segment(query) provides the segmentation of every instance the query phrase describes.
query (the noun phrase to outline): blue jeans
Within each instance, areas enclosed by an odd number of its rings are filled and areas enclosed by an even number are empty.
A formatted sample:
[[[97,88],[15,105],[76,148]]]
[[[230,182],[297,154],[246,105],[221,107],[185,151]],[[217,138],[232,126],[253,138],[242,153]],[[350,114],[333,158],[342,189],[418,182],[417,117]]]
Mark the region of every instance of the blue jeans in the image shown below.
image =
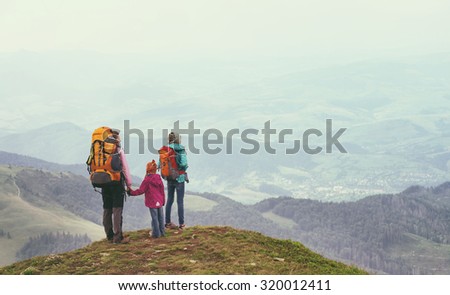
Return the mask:
[[[184,200],[185,184],[184,182],[180,183],[176,181],[168,181],[167,184],[168,193],[168,197],[166,205],[166,224],[171,222],[171,212],[172,206],[174,202],[175,196],[175,192],[176,190],[177,198],[177,203],[178,217],[179,225],[185,224],[184,223]]]
[[[159,208],[149,208],[150,213],[151,217],[152,231],[152,237],[154,238],[158,238],[165,235],[164,216],[164,212],[163,207]]]

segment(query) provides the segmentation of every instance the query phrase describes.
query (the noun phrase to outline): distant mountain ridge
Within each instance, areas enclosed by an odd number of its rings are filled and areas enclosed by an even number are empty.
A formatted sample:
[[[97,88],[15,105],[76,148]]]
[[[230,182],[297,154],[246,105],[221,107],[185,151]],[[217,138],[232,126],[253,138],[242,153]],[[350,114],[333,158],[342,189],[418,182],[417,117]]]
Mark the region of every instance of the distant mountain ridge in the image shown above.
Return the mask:
[[[320,253],[326,253],[332,257],[352,261],[367,268],[383,270],[389,273],[414,273],[418,274],[435,273],[450,273],[450,181],[436,187],[428,188],[417,186],[413,186],[398,194],[370,196],[355,202],[345,202],[337,203],[295,199],[285,197],[264,200],[252,207],[263,213],[267,212],[293,221],[295,225],[292,229],[293,233],[299,240]]]
[[[226,195],[233,199],[246,204],[255,203],[268,198],[287,195],[297,198],[306,198],[333,201],[356,200],[369,195],[388,192],[393,193],[415,184],[434,186],[445,181],[450,167],[450,153],[447,148],[450,144],[450,137],[445,135],[450,123],[443,115],[425,115],[421,117],[395,118],[349,126],[342,125],[344,121],[338,120],[334,128],[347,127],[342,145],[349,150],[347,154],[333,153],[331,158],[328,154],[309,155],[303,152],[292,155],[284,155],[284,149],[293,146],[292,142],[270,144],[277,149],[278,154],[275,161],[274,156],[265,152],[264,147],[260,145],[260,151],[253,155],[244,155],[238,152],[241,147],[248,148],[238,137],[234,138],[232,154],[221,153],[213,155],[203,152],[199,154],[189,153],[188,159],[190,167],[188,172],[192,181],[189,186],[193,191],[204,192],[211,191]],[[80,174],[90,148],[90,132],[72,124],[62,122],[48,127],[0,138],[0,150],[21,154],[59,163],[73,163],[80,166],[70,171]],[[144,145],[144,154],[139,154],[139,144],[136,137],[129,137],[131,150],[127,157],[132,173],[140,177],[145,174],[145,164],[153,159],[157,160],[158,155],[149,153]],[[314,127],[324,128],[324,121],[318,126],[299,126],[299,128]],[[196,142],[197,148],[201,147],[202,140]],[[72,134],[71,129],[77,130]],[[255,127],[264,127],[259,124]]]
[[[289,197],[270,198],[253,205],[246,205],[218,194],[208,193],[187,193],[185,201],[186,210],[185,214],[188,225],[228,225],[237,228],[257,231],[272,237],[296,240],[327,257],[359,265],[374,272],[397,274],[450,274],[450,224],[450,182],[434,187],[412,186],[398,194],[383,194],[370,196],[354,202],[326,202],[308,199],[297,199]],[[0,165],[0,176],[5,182],[0,184],[5,191],[16,194],[20,190],[21,201],[43,210],[58,208],[101,226],[101,200],[99,194],[93,191],[88,178],[70,173]],[[128,197],[125,204],[124,217],[125,231],[150,227],[150,217],[141,197]],[[7,208],[15,203],[0,203],[0,208]],[[18,233],[2,227],[5,232],[10,232],[13,237]],[[176,220],[176,206],[174,206],[173,219]],[[0,194],[0,201],[5,197]]]
[[[55,163],[73,165],[71,164],[82,163],[86,160],[90,145],[90,132],[70,122],[62,122],[49,125],[36,129],[15,134],[11,134],[0,138],[0,150],[12,153],[20,154],[33,157]],[[84,153],[80,152],[85,151]]]
[[[0,165],[8,165],[20,167],[31,167],[37,169],[42,169],[54,172],[63,172],[65,171],[84,176],[88,175],[86,169],[86,165],[82,164],[74,164],[70,165],[66,164],[58,164],[54,162],[50,162],[33,157],[24,155],[20,155],[16,153],[6,152],[0,150]]]
[[[88,178],[89,175],[86,164],[60,164],[43,160],[33,157],[24,155],[20,155],[15,153],[11,153],[0,150],[0,165],[10,165],[16,167],[27,167],[31,168],[40,169],[52,172],[68,172]],[[131,175],[134,184],[141,183],[141,178],[134,175]]]
[[[85,184],[88,179],[66,172],[46,172],[32,168],[26,168],[7,165],[0,165],[0,229],[8,234],[8,239],[0,238],[0,266],[15,261],[19,250],[32,239],[51,234],[70,234],[70,236],[83,236],[87,234],[92,241],[104,236],[102,228],[98,223],[97,216],[84,208],[86,215],[81,216],[66,209],[68,207],[58,202],[47,202],[49,194],[38,188],[46,186],[46,190],[54,193],[57,199],[69,199],[79,197],[76,193],[83,194],[83,188],[73,190],[68,190],[72,187],[76,187],[78,181],[82,180]],[[64,189],[58,192],[52,186],[58,182]],[[46,254],[43,248],[32,253]],[[27,172],[33,171],[35,175],[31,176]]]

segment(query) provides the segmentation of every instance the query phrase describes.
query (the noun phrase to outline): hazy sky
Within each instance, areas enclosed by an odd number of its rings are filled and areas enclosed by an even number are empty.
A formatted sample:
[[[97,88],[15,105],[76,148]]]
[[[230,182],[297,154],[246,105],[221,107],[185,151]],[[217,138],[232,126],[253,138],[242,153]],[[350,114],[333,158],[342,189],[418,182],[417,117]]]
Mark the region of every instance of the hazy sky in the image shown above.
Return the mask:
[[[88,50],[109,53],[135,52],[161,55],[200,56],[248,55],[271,56],[297,56],[341,54],[351,54],[370,57],[379,54],[411,54],[450,51],[450,1],[446,0],[322,0],[172,0],[168,1],[136,0],[131,1],[117,0],[83,0],[71,1],[49,0],[0,0],[0,53],[22,50],[40,51],[55,50]]]

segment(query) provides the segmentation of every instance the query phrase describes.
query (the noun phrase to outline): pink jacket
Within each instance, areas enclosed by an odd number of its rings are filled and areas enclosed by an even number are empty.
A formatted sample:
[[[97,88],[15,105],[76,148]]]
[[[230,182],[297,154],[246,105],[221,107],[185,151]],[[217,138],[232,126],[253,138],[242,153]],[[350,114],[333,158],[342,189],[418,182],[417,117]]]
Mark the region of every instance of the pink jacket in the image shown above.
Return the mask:
[[[120,148],[119,151],[120,158],[122,165],[122,171],[125,177],[125,183],[127,187],[131,187],[132,183],[131,178],[129,167],[123,149]]]
[[[150,208],[160,208],[165,205],[165,196],[164,187],[163,183],[159,174],[147,174],[140,186],[137,190],[130,189],[130,195],[135,196],[145,193],[145,205]]]

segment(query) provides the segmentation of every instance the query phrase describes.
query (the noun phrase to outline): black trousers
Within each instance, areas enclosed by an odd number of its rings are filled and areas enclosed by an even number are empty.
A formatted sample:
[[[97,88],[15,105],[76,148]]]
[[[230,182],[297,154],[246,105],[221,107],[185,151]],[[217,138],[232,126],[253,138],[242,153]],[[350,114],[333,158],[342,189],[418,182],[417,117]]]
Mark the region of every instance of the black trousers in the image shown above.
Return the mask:
[[[103,209],[122,208],[123,208],[124,202],[125,191],[122,185],[113,185],[102,188]]]
[[[122,232],[123,216],[122,218],[125,193],[123,186],[119,185],[114,185],[102,189],[103,208],[103,224],[106,235],[108,239],[114,242],[120,242],[123,238]]]

